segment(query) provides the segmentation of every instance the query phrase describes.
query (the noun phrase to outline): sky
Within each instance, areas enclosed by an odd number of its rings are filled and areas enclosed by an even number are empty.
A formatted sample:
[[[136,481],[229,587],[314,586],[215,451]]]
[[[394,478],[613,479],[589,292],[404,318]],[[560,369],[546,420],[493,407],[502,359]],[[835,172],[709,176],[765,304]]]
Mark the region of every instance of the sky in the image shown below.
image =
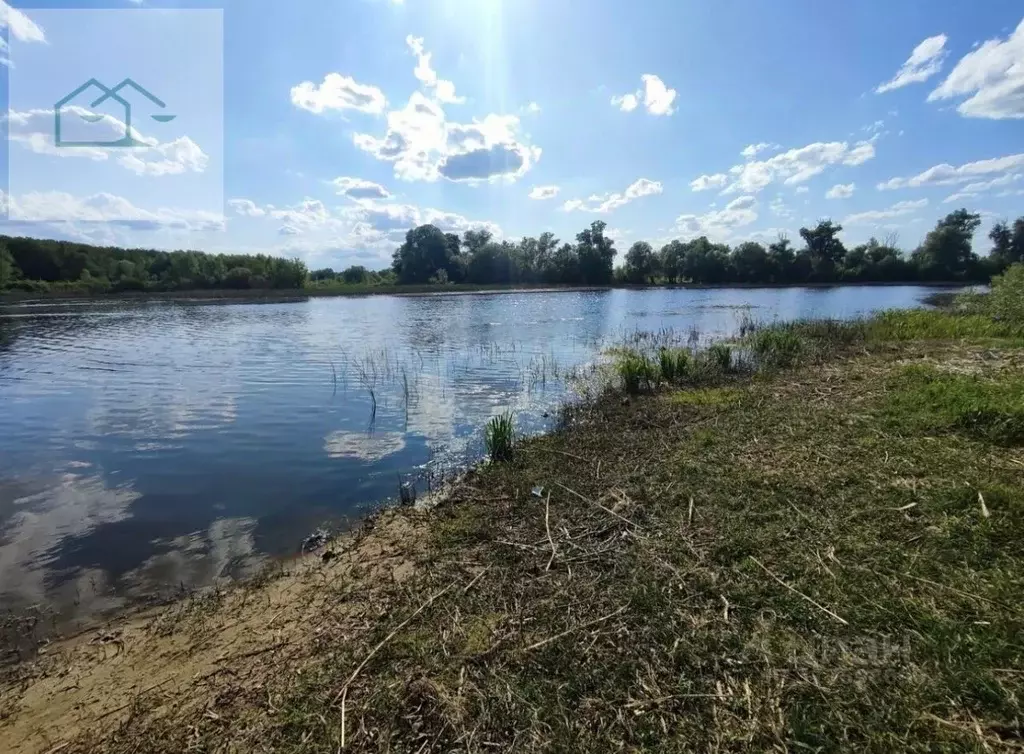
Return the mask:
[[[891,236],[911,250],[940,217],[962,206],[984,215],[975,250],[987,251],[986,231],[996,220],[1024,215],[1024,8],[1018,0],[863,0],[853,3],[662,0],[229,0],[217,3],[120,0],[7,4],[1,1],[3,90],[8,102],[5,200],[9,215],[0,232],[138,247],[274,254],[304,259],[310,267],[386,266],[408,228],[429,221],[449,233],[482,226],[509,240],[551,231],[565,241],[595,220],[605,221],[622,257],[634,240],[662,243],[705,235],[717,241],[771,240],[828,217],[841,224],[847,244]],[[52,124],[56,99],[92,77],[108,89],[130,76],[165,103],[131,101],[136,147],[55,146]],[[124,137],[124,111],[96,112],[91,100],[59,113]],[[176,116],[162,123],[149,110]]]

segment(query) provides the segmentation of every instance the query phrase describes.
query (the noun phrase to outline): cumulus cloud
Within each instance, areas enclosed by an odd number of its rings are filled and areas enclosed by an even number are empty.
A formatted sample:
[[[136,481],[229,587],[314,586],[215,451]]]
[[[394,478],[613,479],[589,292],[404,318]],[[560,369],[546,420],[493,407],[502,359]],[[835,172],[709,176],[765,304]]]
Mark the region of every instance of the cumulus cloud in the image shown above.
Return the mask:
[[[798,194],[808,193],[810,189],[806,186],[800,186],[796,188],[795,193]]]
[[[158,176],[174,175],[190,172],[203,173],[208,166],[209,156],[187,135],[166,143],[142,134],[132,127],[131,135],[141,146],[113,150],[99,147],[60,148],[53,143],[54,110],[44,108],[21,111],[11,111],[2,118],[8,122],[9,141],[37,154],[73,159],[86,159],[100,162],[114,158],[117,164],[139,175]],[[97,140],[116,140],[124,137],[128,129],[124,122],[106,113],[96,113],[78,106],[69,106],[62,109],[63,114],[98,119],[89,123]]]
[[[633,183],[622,193],[616,193],[593,195],[586,200],[577,199],[566,201],[563,205],[563,211],[579,211],[602,214],[610,212],[636,199],[646,196],[660,194],[663,190],[662,183],[642,178]]]
[[[741,156],[747,159],[753,159],[759,152],[767,150],[773,150],[781,148],[780,145],[770,143],[763,142],[749,145],[741,151]]]
[[[936,165],[915,176],[909,177],[895,177],[876,186],[880,190],[890,190],[906,188],[914,188],[937,185],[952,185],[969,182],[977,178],[992,176],[1000,176],[1024,169],[1024,153],[1010,155],[967,163],[959,166],[953,166],[946,163]]]
[[[546,186],[537,186],[532,189],[529,194],[529,199],[544,200],[554,198],[559,193],[560,189],[558,186],[552,185]]]
[[[254,217],[261,217],[266,214],[266,210],[258,206],[252,200],[241,198],[227,200],[227,205],[233,209],[239,216]]]
[[[21,42],[46,42],[44,30],[21,11],[11,7],[5,0],[0,0],[0,31],[6,28],[9,36]],[[9,66],[11,61],[6,57],[7,44],[0,38],[0,64]]]
[[[394,162],[394,173],[399,179],[413,181],[435,181],[441,178],[471,182],[503,178],[514,180],[525,174],[541,156],[540,148],[520,142],[518,134],[520,122],[517,116],[489,114],[481,120],[475,119],[470,123],[448,122],[440,105],[419,92],[414,92],[405,107],[387,113],[387,132],[381,137],[358,132],[354,137],[355,145],[381,160]]]
[[[320,85],[310,81],[303,82],[291,88],[291,101],[295,106],[316,114],[321,114],[327,111],[353,110],[364,113],[378,115],[384,112],[388,102],[384,94],[377,86],[360,84],[350,77],[335,73],[328,73]]]
[[[849,184],[836,184],[826,192],[826,199],[846,199],[851,197],[855,190],[855,186],[854,182]]]
[[[537,114],[541,112],[541,106],[536,102],[529,102],[521,111],[527,114]]]
[[[223,230],[224,224],[223,217],[215,213],[164,208],[149,210],[139,208],[126,198],[108,193],[100,193],[82,197],[63,192],[32,192],[15,196],[4,195],[3,199],[8,208],[9,218],[12,222],[55,223],[109,224],[132,230],[147,231],[166,229],[189,231]]]
[[[783,219],[790,219],[795,215],[792,211],[785,203],[783,198],[780,194],[770,203],[769,207],[774,215]]]
[[[363,179],[351,177],[339,177],[330,181],[339,195],[345,196],[354,199],[391,199],[391,193],[383,186],[374,182]]]
[[[431,67],[431,53],[425,51],[424,38],[407,35],[406,43],[412,52],[417,58],[417,65],[414,71],[415,77],[429,89],[438,101],[443,103],[458,104],[465,102],[465,98],[456,96],[454,82],[438,78],[437,74]]]
[[[757,202],[755,196],[741,196],[731,201],[724,209],[711,211],[702,215],[686,214],[679,216],[676,221],[676,231],[686,238],[706,236],[713,240],[720,241],[728,240],[736,229],[750,225],[758,219]]]
[[[892,79],[878,86],[875,91],[880,94],[906,86],[910,84],[922,82],[939,72],[947,53],[945,49],[947,37],[944,33],[927,38],[915,47],[910,56]]]
[[[852,214],[842,220],[842,225],[868,224],[877,223],[884,220],[909,215],[929,205],[928,198],[919,200],[899,202],[886,209],[869,211]]]
[[[1008,173],[993,179],[969,183],[945,199],[943,203],[950,203],[975,198],[995,188],[1003,187],[1024,178],[1024,173]],[[996,195],[1001,197],[1012,195],[1013,192],[1007,191]]]
[[[127,153],[118,158],[118,163],[127,169],[139,175],[157,176],[176,175],[188,172],[204,172],[210,159],[197,144],[186,136],[164,144],[158,144],[147,148],[126,150]]]
[[[373,234],[387,234],[397,231],[403,232],[421,224],[432,224],[445,232],[463,233],[471,229],[486,229],[495,237],[501,237],[501,228],[491,221],[473,221],[459,214],[433,208],[421,208],[415,205],[369,201],[361,201],[357,205],[341,209],[341,216],[350,221],[367,237]]]
[[[691,182],[691,190],[697,192],[713,189],[717,189],[725,187],[729,182],[729,175],[720,173],[719,174],[703,175]]]
[[[961,59],[943,82],[928,96],[928,101],[943,100],[960,97],[968,97],[958,105],[957,112],[966,117],[997,119],[1024,118],[1024,19],[1008,38],[988,40]]]
[[[852,147],[846,142],[820,142],[782,152],[764,160],[750,160],[730,168],[728,175],[718,174],[702,176],[691,183],[691,189],[702,190],[726,185],[723,194],[739,193],[750,194],[757,193],[774,182],[781,181],[788,185],[800,184],[823,172],[826,168],[839,164],[854,166],[862,164],[875,156],[875,145],[870,140],[855,143]]]
[[[658,75],[650,74],[644,74],[641,78],[641,87],[634,92],[612,97],[611,104],[625,112],[630,112],[634,110],[642,103],[649,114],[671,116],[675,111],[673,104],[677,96],[676,90],[669,88]]]

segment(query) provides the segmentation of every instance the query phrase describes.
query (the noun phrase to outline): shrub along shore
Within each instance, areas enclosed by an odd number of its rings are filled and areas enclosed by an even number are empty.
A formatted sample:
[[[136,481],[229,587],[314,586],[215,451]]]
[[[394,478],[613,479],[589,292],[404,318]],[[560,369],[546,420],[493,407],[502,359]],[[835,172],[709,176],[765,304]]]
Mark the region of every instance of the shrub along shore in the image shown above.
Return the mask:
[[[0,700],[0,749],[11,752],[356,751],[1018,751],[1024,732],[1024,609],[1024,267],[1014,266],[986,296],[962,296],[950,311],[897,311],[855,323],[808,322],[754,329],[733,343],[696,353],[667,336],[638,337],[610,354],[612,391],[567,413],[562,429],[522,441],[502,418],[487,433],[496,459],[464,476],[432,509],[391,508],[309,558],[287,563],[249,583],[203,595],[58,642],[6,669]]]

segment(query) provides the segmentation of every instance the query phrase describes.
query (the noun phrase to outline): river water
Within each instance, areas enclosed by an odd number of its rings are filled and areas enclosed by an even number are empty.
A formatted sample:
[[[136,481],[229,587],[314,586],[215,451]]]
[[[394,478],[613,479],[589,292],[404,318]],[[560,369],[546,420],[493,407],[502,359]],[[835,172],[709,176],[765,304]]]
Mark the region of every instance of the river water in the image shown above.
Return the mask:
[[[421,495],[429,475],[473,461],[482,454],[482,428],[488,417],[511,408],[521,432],[543,431],[566,396],[566,374],[595,361],[603,348],[632,332],[672,329],[698,332],[704,342],[733,333],[743,320],[773,321],[809,317],[851,318],[881,309],[916,307],[933,288],[908,286],[699,290],[671,289],[323,298],[286,303],[220,304],[204,302],[112,301],[0,307],[0,611],[42,604],[74,619],[118,607],[124,602],[252,574],[267,558],[295,553],[305,535],[324,522],[341,525],[397,493],[400,479],[414,478]]]

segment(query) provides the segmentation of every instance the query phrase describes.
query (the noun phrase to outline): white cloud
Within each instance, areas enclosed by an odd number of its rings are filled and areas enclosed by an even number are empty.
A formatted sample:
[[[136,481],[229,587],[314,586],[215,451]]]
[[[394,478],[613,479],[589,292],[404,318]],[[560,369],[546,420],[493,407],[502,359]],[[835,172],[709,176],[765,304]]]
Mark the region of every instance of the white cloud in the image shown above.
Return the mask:
[[[875,210],[852,214],[842,220],[842,225],[868,224],[875,223],[882,220],[909,215],[929,205],[928,198],[920,200],[899,202],[886,209],[880,210]]]
[[[722,188],[728,184],[730,177],[726,174],[719,174],[703,175],[691,182],[690,186],[692,191],[698,192],[713,189]]]
[[[756,197],[752,196],[742,196],[734,199],[722,210],[712,211],[701,215],[685,214],[678,217],[676,221],[676,231],[686,238],[706,236],[713,240],[722,241],[730,239],[734,230],[754,223],[758,218]]]
[[[253,217],[260,217],[265,215],[267,211],[255,204],[252,200],[239,198],[240,199],[231,199],[227,201],[227,205],[236,211],[236,213],[242,216]]]
[[[376,234],[388,234],[400,231],[404,235],[405,231],[422,224],[432,224],[445,232],[461,233],[471,229],[485,229],[491,232],[494,237],[502,236],[501,228],[491,221],[472,221],[459,214],[432,208],[420,208],[414,205],[368,201],[361,201],[356,206],[346,207],[341,212],[342,217],[354,223],[357,230],[367,238],[372,238]]]
[[[954,185],[960,183],[966,183],[976,178],[1001,175],[1024,169],[1024,153],[966,163],[956,167],[945,163],[934,166],[917,175],[908,178],[896,177],[877,185],[878,190],[889,190],[939,185]]]
[[[317,85],[310,81],[305,81],[291,89],[291,101],[295,106],[316,114],[321,114],[329,110],[354,110],[369,114],[382,114],[388,104],[384,93],[376,86],[359,84],[353,78],[336,73],[328,73],[321,84]]]
[[[429,89],[433,91],[434,96],[440,103],[459,104],[465,102],[465,98],[455,95],[455,84],[448,80],[440,79],[430,65],[432,54],[425,51],[424,38],[407,35],[406,43],[412,52],[417,58],[417,65],[414,71],[415,77]]]
[[[853,194],[855,190],[855,186],[854,182],[849,184],[837,184],[830,188],[826,194],[826,199],[843,199],[850,198]]]
[[[541,149],[518,141],[519,120],[517,116],[489,114],[483,119],[464,124],[448,122],[440,105],[415,91],[404,108],[387,113],[387,130],[383,138],[361,133],[354,134],[354,144],[377,158],[395,163],[394,172],[399,179],[413,181],[435,181],[443,177],[449,180],[472,182],[502,178],[514,180],[525,174],[541,156]]]
[[[526,113],[532,114],[536,114],[541,112],[541,106],[536,102],[531,102],[524,108]]]
[[[176,175],[188,172],[204,172],[210,159],[198,145],[186,136],[164,144],[158,144],[147,148],[126,150],[127,153],[118,158],[118,163],[127,169],[139,175],[157,176]]]
[[[673,104],[677,96],[676,90],[669,88],[660,77],[654,74],[645,74],[641,76],[642,86],[633,93],[611,97],[611,104],[626,112],[631,112],[642,102],[647,112],[653,115],[672,115],[675,111]]]
[[[662,183],[642,178],[629,185],[624,193],[617,193],[593,195],[586,200],[577,199],[566,201],[561,208],[565,211],[579,211],[602,214],[610,212],[636,199],[646,196],[660,194],[663,190]]]
[[[637,108],[639,102],[637,95],[631,93],[620,96],[613,96],[610,103],[625,112],[630,112]]]
[[[391,193],[382,185],[363,179],[351,177],[338,177],[329,182],[336,190],[338,194],[354,199],[391,199]]]
[[[106,193],[99,193],[84,197],[77,197],[67,193],[51,191],[47,192],[32,192],[16,196],[4,196],[9,212],[9,219],[14,222],[53,223],[106,223],[123,227],[131,230],[148,231],[166,229],[193,231],[223,230],[224,224],[223,217],[215,213],[162,208],[155,210],[146,210],[135,206],[126,198]]]
[[[529,199],[544,200],[554,198],[559,193],[560,189],[558,186],[552,185],[547,186],[537,186],[532,189],[529,194]]]
[[[0,30],[7,28],[9,36],[21,42],[38,42],[42,43],[46,41],[44,30],[33,21],[23,12],[10,6],[6,1],[0,0]],[[0,60],[0,64],[9,65],[10,61],[4,55]],[[6,42],[0,49],[7,51]]]
[[[157,176],[174,175],[190,172],[204,173],[210,159],[196,143],[186,136],[164,143],[140,133],[133,127],[131,136],[147,146],[113,149],[87,146],[70,148],[56,147],[52,134],[54,113],[52,109],[33,109],[24,111],[10,111],[5,117],[9,130],[9,142],[21,145],[33,153],[64,158],[104,161],[114,157],[119,165],[139,175]],[[77,106],[63,108],[62,113],[80,116],[100,116],[91,126],[100,130],[95,135],[98,140],[116,140],[124,137],[127,130],[124,122],[108,114],[94,112]]]
[[[847,142],[820,142],[783,152],[765,160],[751,160],[732,167],[729,171],[731,182],[722,193],[756,193],[772,183],[781,180],[788,185],[801,183],[823,172],[827,167],[838,164],[853,166],[859,165],[874,157],[875,149],[871,141],[856,142],[852,149]],[[703,176],[690,185],[696,190],[701,190],[694,185],[707,178],[719,183],[722,173],[714,176]]]
[[[958,105],[958,111],[962,116],[993,119],[1024,118],[1024,19],[1006,40],[994,39],[987,41],[961,59],[947,77],[928,97],[928,101],[942,100],[965,96],[969,97]]]
[[[806,186],[800,186],[796,188],[795,193],[797,194],[801,194],[808,193],[810,189]]]
[[[982,194],[995,188],[1006,186],[1014,182],[1024,178],[1024,174],[1019,173],[1015,174],[1006,174],[987,181],[973,182],[964,186],[955,193],[945,199],[943,203],[950,203],[960,201],[966,199],[973,199],[978,197]],[[999,193],[997,196],[1005,196],[1012,195],[1011,191]]]
[[[767,150],[775,150],[781,148],[780,145],[771,143],[761,142],[762,143],[750,144],[741,151],[741,156],[749,160],[754,158],[759,152]]]
[[[910,56],[891,80],[878,86],[875,91],[879,94],[900,88],[910,84],[922,82],[939,72],[946,56],[945,45],[948,39],[944,33],[928,38],[915,47]]]

